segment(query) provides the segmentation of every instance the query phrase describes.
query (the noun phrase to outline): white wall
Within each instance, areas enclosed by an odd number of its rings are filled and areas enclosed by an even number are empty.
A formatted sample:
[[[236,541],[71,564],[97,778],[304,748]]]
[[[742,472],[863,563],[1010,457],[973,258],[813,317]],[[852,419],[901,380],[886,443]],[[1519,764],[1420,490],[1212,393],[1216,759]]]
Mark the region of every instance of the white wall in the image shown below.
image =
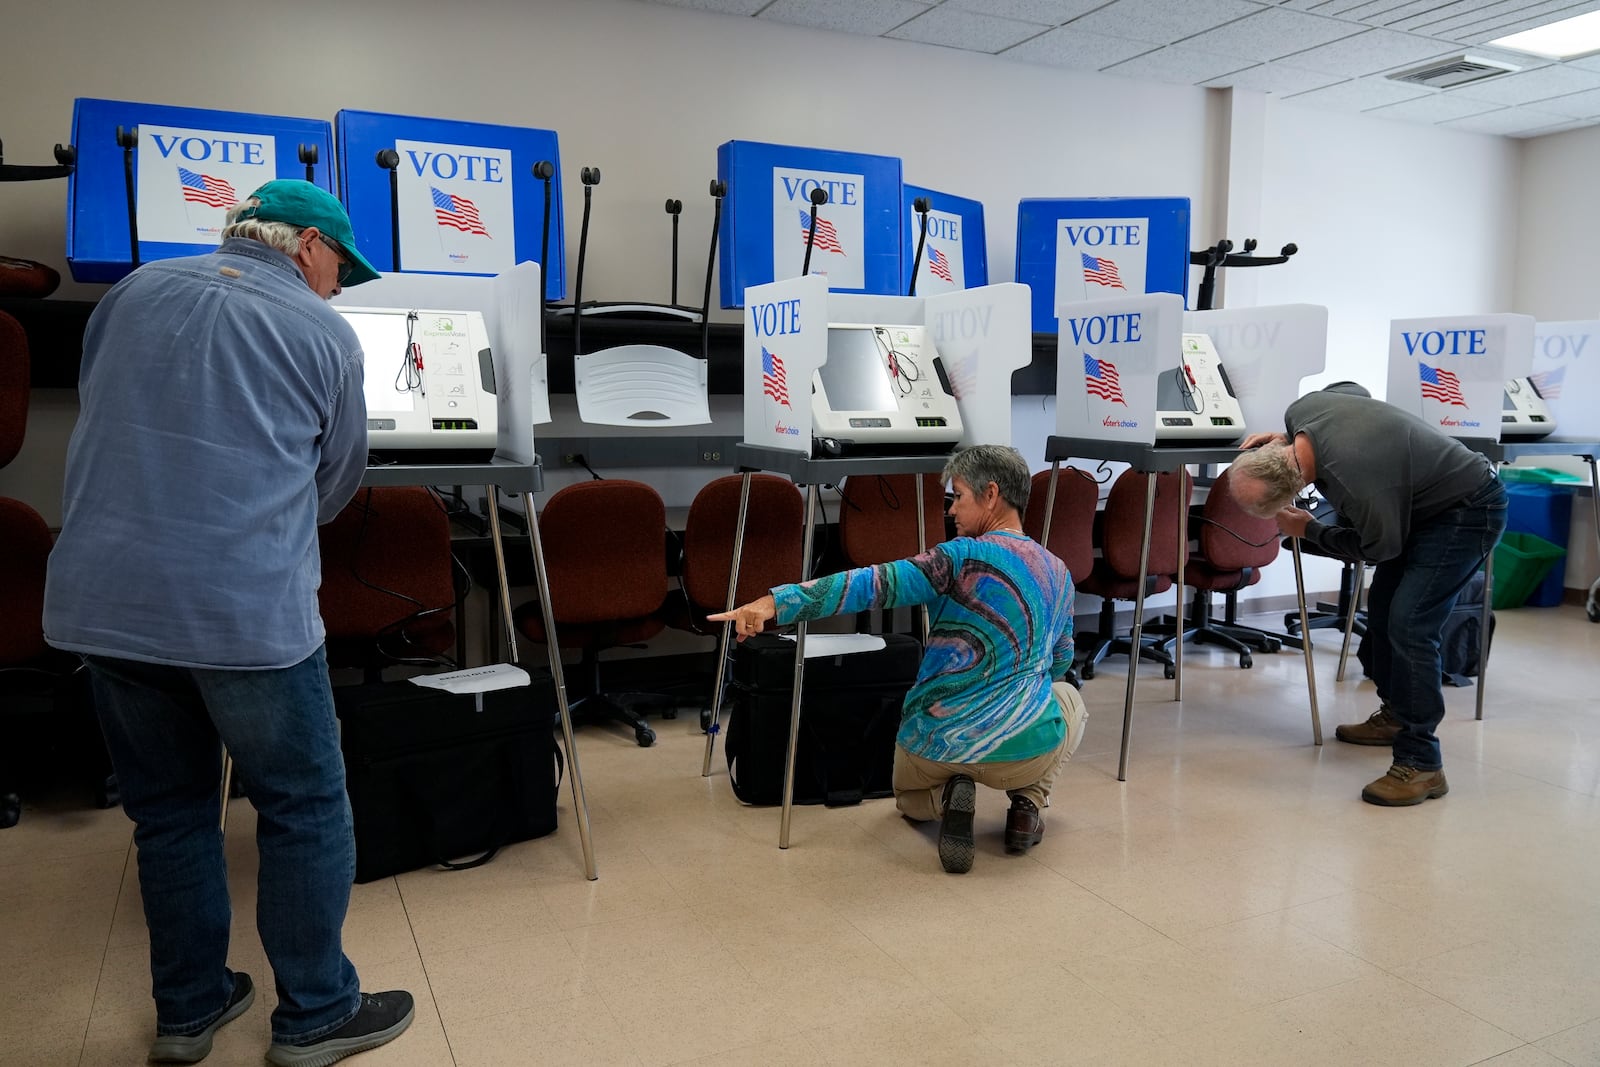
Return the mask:
[[[1596,210],[1596,189],[1600,182],[1600,126],[1587,128],[1524,141],[1521,148],[1520,219],[1516,261],[1515,310],[1546,320],[1575,320],[1600,318],[1600,211]]]

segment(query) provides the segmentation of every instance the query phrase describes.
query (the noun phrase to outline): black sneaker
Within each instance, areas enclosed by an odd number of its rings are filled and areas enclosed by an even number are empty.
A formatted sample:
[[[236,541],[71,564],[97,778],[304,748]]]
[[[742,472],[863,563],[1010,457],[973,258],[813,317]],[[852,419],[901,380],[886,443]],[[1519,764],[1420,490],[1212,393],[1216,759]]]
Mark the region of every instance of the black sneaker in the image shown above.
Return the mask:
[[[976,782],[966,775],[956,775],[947,782],[943,795],[944,812],[942,818],[938,842],[938,852],[943,869],[950,873],[966,873],[972,868],[975,856],[973,825],[975,809]]]
[[[337,1030],[305,1044],[272,1044],[265,1059],[277,1067],[326,1067],[349,1056],[381,1046],[399,1036],[412,1022],[414,1015],[414,1000],[408,992],[397,990],[374,994],[362,993],[360,1009],[352,1019]]]
[[[243,1014],[253,1003],[254,996],[253,981],[247,973],[233,972],[234,983],[232,993],[222,1013],[205,1029],[195,1034],[158,1036],[151,1046],[147,1062],[162,1064],[191,1064],[200,1062],[212,1051],[214,1033],[224,1025]]]

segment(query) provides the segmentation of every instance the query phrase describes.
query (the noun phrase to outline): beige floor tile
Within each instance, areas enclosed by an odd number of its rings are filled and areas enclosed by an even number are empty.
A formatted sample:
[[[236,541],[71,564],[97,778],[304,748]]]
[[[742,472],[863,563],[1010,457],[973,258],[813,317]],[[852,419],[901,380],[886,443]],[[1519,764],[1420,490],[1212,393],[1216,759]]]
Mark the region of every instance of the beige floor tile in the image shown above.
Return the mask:
[[[795,1031],[768,993],[753,988],[736,973],[704,974],[683,986],[692,996],[633,987],[605,987],[599,995],[642,1064],[652,1066],[701,1059],[752,1046],[760,1047],[790,1037]]]
[[[682,1067],[746,1067],[759,1064],[763,1067],[812,1067],[819,1062],[819,1052],[803,1035],[794,1035],[781,1040],[737,1049],[683,1062]]]
[[[459,872],[435,868],[408,872],[386,882],[394,886],[404,918],[408,918],[417,949],[424,953],[457,950],[510,938],[556,932],[554,921],[540,889],[543,880],[519,862],[504,862],[498,857],[484,866]]]
[[[1485,932],[1480,925],[1443,918],[1428,907],[1428,897],[1407,896],[1405,908],[1365,892],[1350,891],[1284,910],[1288,922],[1359,958],[1385,969],[1400,967],[1415,960],[1434,956],[1481,941]]]
[[[1309,1032],[1281,1013],[1268,1006],[1169,1036],[1170,1043],[1183,1051],[1185,1067],[1374,1067],[1396,1061],[1374,1058],[1365,1054],[1340,1035],[1323,1032]],[[1403,1058],[1409,1062],[1433,1062],[1424,1051],[1412,1049]]]
[[[837,1067],[899,1067],[964,1067],[977,1063],[994,1062],[1000,1058],[1000,1051],[986,1036],[970,1030],[954,1029],[949,1025],[950,1006],[931,995],[921,1005],[872,1018],[830,1025],[805,1033],[808,1041],[819,1051],[821,1062]]]
[[[1520,1039],[1401,979],[1385,974],[1311,992],[1271,1006],[1271,1013],[1291,1024],[1313,1041],[1325,1041],[1333,1047],[1352,1046],[1359,1062],[1390,1063],[1398,1061],[1468,1065],[1526,1044]]]
[[[8,966],[0,977],[0,1034],[22,1033],[34,1027],[62,1023],[86,1023],[93,1008],[100,964],[106,950],[99,948],[64,954],[41,954],[24,963]]]
[[[84,798],[75,795],[71,797],[50,797],[39,805],[25,804],[20,821],[0,834],[0,878],[0,884],[11,880],[11,867],[33,866],[46,862],[107,853],[126,853],[132,841],[133,825],[120,808],[97,809],[83,805]],[[6,891],[0,887],[0,898]]]
[[[1179,940],[1208,967],[1240,986],[1256,991],[1252,998],[1283,999],[1381,973],[1377,967],[1291,923],[1288,912],[1279,912],[1211,928]]]
[[[1164,940],[1121,953],[1067,962],[1069,971],[1135,1021],[1140,1028],[1168,1036],[1240,1014],[1265,1002],[1259,990],[1234,980],[1214,968],[1201,955],[1175,942]]]
[[[395,989],[403,989],[413,994],[415,1013],[411,1026],[390,1044],[362,1054],[361,1067],[437,1067],[453,1063],[452,1054],[435,999],[432,995],[428,977],[419,959],[391,959],[361,968],[361,988],[367,992],[380,992]]]
[[[4,1039],[8,1061],[35,1067],[78,1067],[84,1050],[86,1033],[89,1028],[89,1016],[80,1019],[30,1020],[25,1017],[0,1017],[0,1036]],[[96,1062],[83,1058],[82,1063]]]
[[[1535,1045],[1530,1044],[1480,1062],[1476,1067],[1565,1067],[1565,1061],[1541,1049]]]
[[[429,953],[424,961],[428,977],[440,1015],[447,1029],[455,1023],[566,1000],[594,991],[594,985],[586,980],[578,957],[561,934],[545,934],[493,943],[469,949]]]
[[[1600,976],[1591,950],[1572,955],[1557,950],[1493,940],[1471,945],[1392,969],[1396,975],[1527,1041],[1539,1040],[1583,1023],[1600,1011]]]
[[[587,996],[453,1024],[450,1031],[450,1048],[456,1067],[565,1067],[576,1063],[598,1067],[634,1067],[641,1062],[602,999],[596,996]]]
[[[1600,1067],[1600,1016],[1536,1042],[1537,1047],[1576,1067]]]
[[[958,969],[941,991],[943,999],[971,1030],[989,1041],[998,1051],[1003,1062],[1074,1064],[1114,1053],[1154,1032],[1063,967],[1046,965],[976,977]]]

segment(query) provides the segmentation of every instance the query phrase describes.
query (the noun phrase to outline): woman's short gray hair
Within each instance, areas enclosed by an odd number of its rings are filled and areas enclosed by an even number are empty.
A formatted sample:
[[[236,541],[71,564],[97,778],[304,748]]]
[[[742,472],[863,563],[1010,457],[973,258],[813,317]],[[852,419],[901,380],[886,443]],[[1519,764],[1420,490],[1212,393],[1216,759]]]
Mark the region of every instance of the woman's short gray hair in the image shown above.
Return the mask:
[[[1015,448],[998,445],[976,445],[961,450],[953,454],[944,468],[943,478],[948,481],[959,478],[976,493],[982,494],[991,482],[997,486],[1001,499],[1020,513],[1025,512],[1031,491],[1031,476],[1027,463]]]
[[[1236,500],[1244,510],[1260,518],[1271,518],[1290,504],[1306,484],[1292,457],[1293,446],[1274,446],[1256,448],[1233,462],[1230,468],[1230,483]],[[1261,495],[1255,500],[1240,499],[1237,491],[1240,477],[1252,479],[1263,487]]]
[[[303,228],[282,222],[260,220],[255,218],[239,219],[239,214],[246,209],[259,206],[261,200],[251,197],[227,210],[221,238],[239,237],[257,241],[291,256],[297,253]]]

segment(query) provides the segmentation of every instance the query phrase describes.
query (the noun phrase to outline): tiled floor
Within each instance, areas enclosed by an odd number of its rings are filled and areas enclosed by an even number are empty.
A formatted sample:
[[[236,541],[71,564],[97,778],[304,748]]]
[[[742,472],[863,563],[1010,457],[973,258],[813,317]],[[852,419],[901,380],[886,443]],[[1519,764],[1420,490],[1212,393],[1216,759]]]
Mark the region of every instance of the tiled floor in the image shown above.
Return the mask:
[[[417,994],[417,1022],[401,1040],[354,1062],[379,1065],[677,1064],[1219,1064],[1600,1065],[1600,629],[1569,608],[1502,612],[1484,723],[1472,719],[1474,690],[1446,690],[1451,713],[1441,729],[1452,793],[1417,809],[1383,810],[1359,802],[1359,787],[1387,768],[1386,752],[1336,744],[1331,727],[1373,710],[1371,684],[1333,682],[1337,643],[1327,635],[1316,659],[1328,745],[1312,747],[1299,656],[1259,656],[1248,674],[1215,650],[1191,653],[1181,705],[1153,667],[1142,676],[1128,782],[1115,781],[1125,661],[1116,660],[1085,690],[1093,717],[1082,752],[1061,778],[1044,843],[1023,859],[1000,850],[1003,797],[980,793],[978,865],[965,877],[940,872],[929,833],[902,822],[886,799],[844,809],[797,808],[790,850],[777,849],[778,811],[737,805],[724,774],[699,777],[702,741],[692,714],[661,725],[659,745],[644,751],[623,731],[583,730],[579,750],[591,802],[600,880],[585,882],[567,792],[559,835],[510,848],[485,868],[459,873],[424,871],[354,889],[345,943],[369,990],[403,986]],[[0,834],[0,1063],[32,1066],[137,1064],[153,1031],[144,933],[126,818],[56,803]],[[253,813],[237,802],[228,837],[237,919],[233,964],[254,974],[263,992],[252,1011],[220,1032],[209,1064],[259,1064],[268,1039],[271,980],[253,926]]]

